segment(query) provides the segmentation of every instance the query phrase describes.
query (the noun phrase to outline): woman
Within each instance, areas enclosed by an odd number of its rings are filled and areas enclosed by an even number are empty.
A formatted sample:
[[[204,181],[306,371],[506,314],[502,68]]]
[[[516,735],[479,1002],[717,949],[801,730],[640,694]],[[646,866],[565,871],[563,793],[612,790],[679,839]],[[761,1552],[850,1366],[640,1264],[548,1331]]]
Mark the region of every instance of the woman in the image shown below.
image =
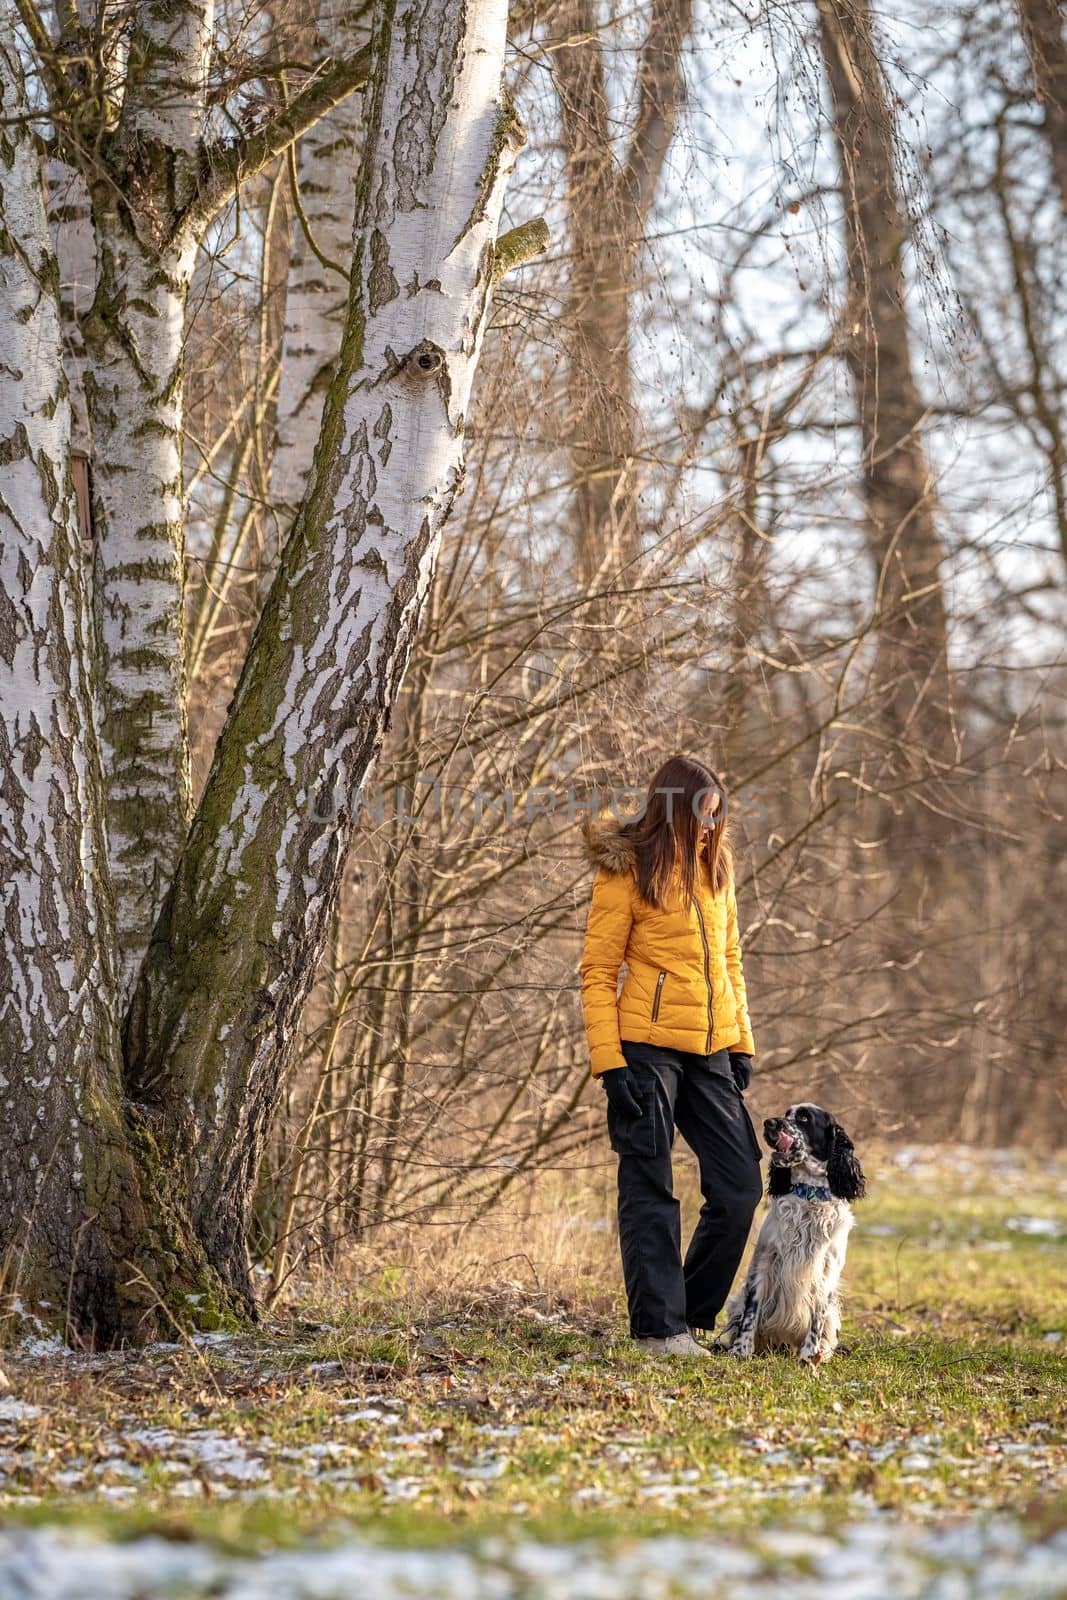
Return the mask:
[[[622,824],[609,814],[582,824],[589,859],[596,869],[580,966],[582,1002],[592,1070],[607,1092],[607,1124],[612,1147],[618,1156],[618,1222],[632,1337],[652,1353],[707,1355],[691,1330],[710,1330],[728,1295],[761,1193],[760,1146],[741,1093],[749,1084],[754,1050],[743,977],[724,790],[713,772],[698,761],[679,755],[665,762],[651,779],[643,815]],[[676,1125],[697,1156],[704,1203],[684,1261],[681,1257],[680,1206],[674,1195],[670,1153]],[[628,972],[617,996],[619,967],[625,960]]]

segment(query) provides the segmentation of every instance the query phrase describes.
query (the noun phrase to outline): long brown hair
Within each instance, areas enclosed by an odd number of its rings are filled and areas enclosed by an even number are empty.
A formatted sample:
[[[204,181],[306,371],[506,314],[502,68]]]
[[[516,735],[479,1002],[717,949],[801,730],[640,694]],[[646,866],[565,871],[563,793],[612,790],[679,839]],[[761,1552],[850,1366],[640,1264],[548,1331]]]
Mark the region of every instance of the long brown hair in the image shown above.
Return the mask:
[[[716,894],[724,888],[733,874],[733,852],[730,844],[726,788],[716,774],[701,761],[679,754],[664,762],[649,781],[643,816],[621,824],[619,831],[634,844],[639,889],[643,897],[659,909],[664,910],[672,874],[677,866],[684,905],[691,901],[696,883],[701,825],[698,814],[710,791],[717,790],[721,799],[710,831],[708,850],[711,880]]]

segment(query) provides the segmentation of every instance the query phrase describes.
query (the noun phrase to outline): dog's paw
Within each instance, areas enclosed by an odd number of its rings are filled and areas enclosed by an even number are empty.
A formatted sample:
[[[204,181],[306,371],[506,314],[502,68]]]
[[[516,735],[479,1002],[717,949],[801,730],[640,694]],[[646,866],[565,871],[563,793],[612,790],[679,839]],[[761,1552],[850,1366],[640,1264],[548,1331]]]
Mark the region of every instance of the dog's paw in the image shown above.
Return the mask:
[[[735,1358],[743,1360],[751,1359],[754,1354],[754,1339],[744,1335],[731,1346],[730,1352]]]

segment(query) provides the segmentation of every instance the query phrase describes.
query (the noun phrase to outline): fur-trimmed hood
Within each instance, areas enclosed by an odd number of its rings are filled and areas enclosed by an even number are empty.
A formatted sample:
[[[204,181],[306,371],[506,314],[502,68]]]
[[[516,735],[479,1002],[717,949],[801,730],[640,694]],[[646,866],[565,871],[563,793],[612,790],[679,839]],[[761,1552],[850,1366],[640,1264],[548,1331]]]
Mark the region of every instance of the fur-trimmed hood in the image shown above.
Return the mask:
[[[611,873],[621,873],[633,870],[636,862],[635,849],[630,839],[620,831],[621,823],[613,814],[607,813],[596,819],[588,815],[583,818],[581,826],[586,856],[591,866],[603,869]]]
[[[636,870],[636,848],[630,837],[621,831],[623,825],[610,811],[595,819],[588,815],[584,817],[581,825],[586,857],[593,869],[602,868],[611,873],[620,873]]]

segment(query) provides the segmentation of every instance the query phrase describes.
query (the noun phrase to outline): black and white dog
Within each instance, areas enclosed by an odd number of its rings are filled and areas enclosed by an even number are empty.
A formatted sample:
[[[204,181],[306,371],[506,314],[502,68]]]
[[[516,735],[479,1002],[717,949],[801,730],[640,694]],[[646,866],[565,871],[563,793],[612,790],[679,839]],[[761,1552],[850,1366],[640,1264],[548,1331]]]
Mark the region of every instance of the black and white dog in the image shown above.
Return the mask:
[[[787,1347],[815,1368],[836,1350],[840,1326],[839,1283],[844,1266],[848,1236],[854,1220],[850,1203],[865,1196],[866,1183],[851,1140],[834,1117],[816,1105],[792,1105],[782,1117],[765,1119],[764,1136],[771,1150],[769,1193],[772,1207],[762,1227],[745,1281],[729,1302],[719,1345],[742,1359],[773,1347]]]

